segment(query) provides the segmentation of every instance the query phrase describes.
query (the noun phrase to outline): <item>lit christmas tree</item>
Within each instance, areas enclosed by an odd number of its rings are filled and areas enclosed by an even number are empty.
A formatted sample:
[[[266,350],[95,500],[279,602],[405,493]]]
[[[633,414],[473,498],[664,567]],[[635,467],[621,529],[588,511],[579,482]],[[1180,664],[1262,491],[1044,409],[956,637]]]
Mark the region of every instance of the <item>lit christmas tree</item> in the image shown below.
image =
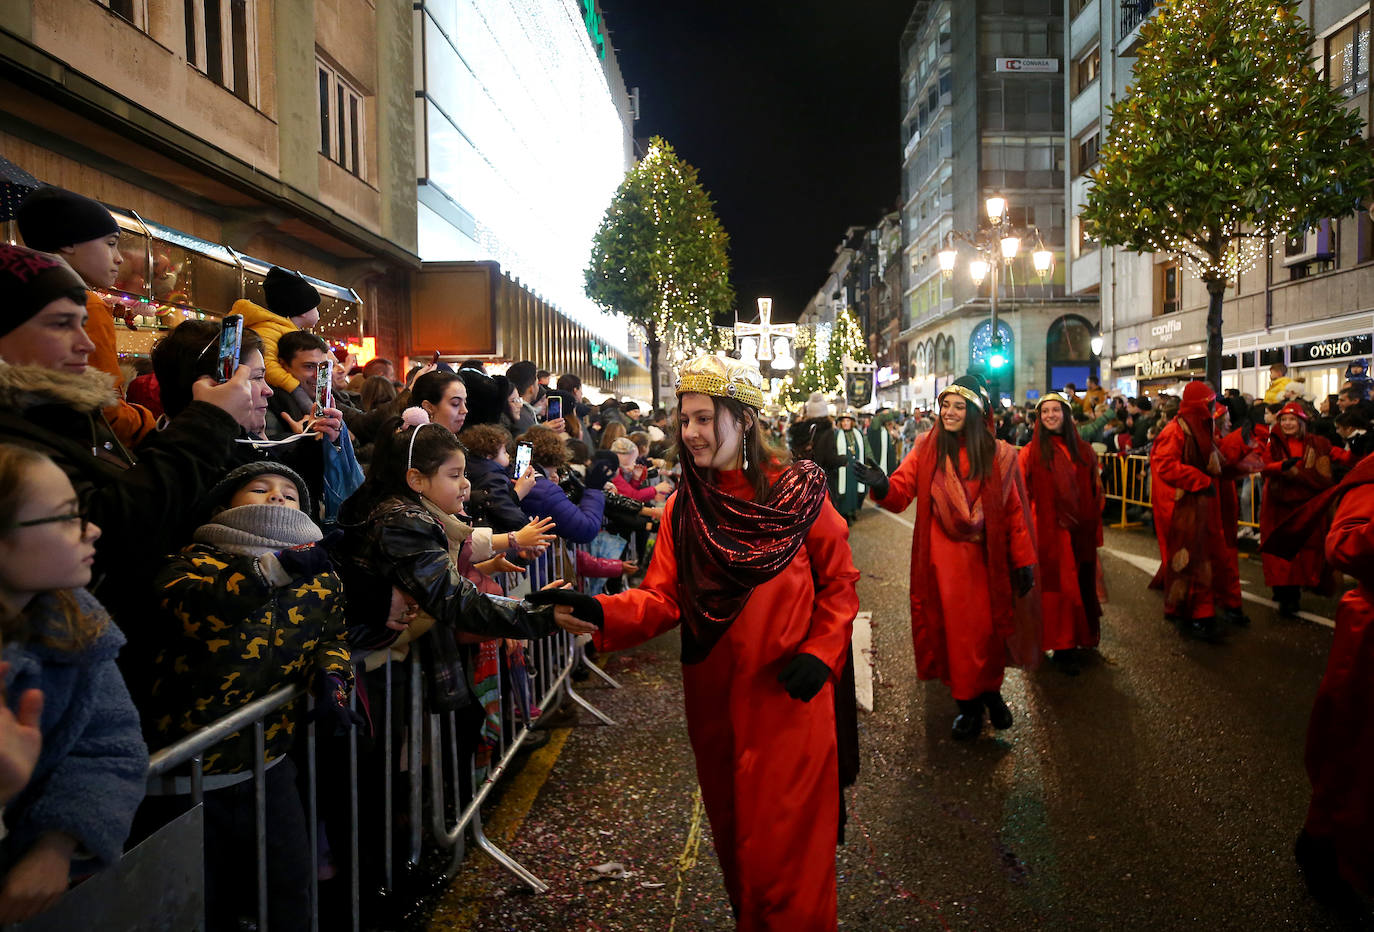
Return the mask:
[[[586,294],[605,310],[623,315],[642,330],[649,350],[653,384],[653,406],[659,407],[658,367],[663,357],[675,362],[697,352],[718,349],[721,340],[712,322],[713,315],[726,312],[735,304],[728,259],[728,238],[714,212],[712,201],[699,183],[696,169],[680,159],[665,140],[654,136],[643,159],[627,175],[613,199],[594,238],[586,278]]]
[[[871,359],[864,335],[851,309],[838,313],[830,333],[829,350],[827,356],[819,365],[819,389],[828,396],[844,391],[843,363],[846,357],[854,363],[870,363]]]
[[[1142,25],[1132,88],[1111,108],[1109,129],[1082,218],[1089,234],[1107,246],[1173,254],[1206,283],[1209,292],[1207,376],[1220,388],[1222,303],[1227,282],[1263,256],[1269,240],[1301,230],[1322,219],[1347,215],[1367,203],[1374,181],[1374,156],[1362,134],[1362,119],[1312,66],[1311,32],[1295,12],[1298,4],[1276,0],[1171,0]]]

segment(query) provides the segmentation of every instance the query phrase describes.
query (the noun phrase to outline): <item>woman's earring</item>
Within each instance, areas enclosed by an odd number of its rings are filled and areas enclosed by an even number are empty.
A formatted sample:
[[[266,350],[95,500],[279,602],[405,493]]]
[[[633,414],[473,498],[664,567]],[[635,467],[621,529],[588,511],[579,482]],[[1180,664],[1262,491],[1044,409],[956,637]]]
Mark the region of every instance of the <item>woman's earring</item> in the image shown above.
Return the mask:
[[[749,467],[749,458],[748,454],[749,440],[749,432],[746,431],[743,438],[743,469],[747,470]]]

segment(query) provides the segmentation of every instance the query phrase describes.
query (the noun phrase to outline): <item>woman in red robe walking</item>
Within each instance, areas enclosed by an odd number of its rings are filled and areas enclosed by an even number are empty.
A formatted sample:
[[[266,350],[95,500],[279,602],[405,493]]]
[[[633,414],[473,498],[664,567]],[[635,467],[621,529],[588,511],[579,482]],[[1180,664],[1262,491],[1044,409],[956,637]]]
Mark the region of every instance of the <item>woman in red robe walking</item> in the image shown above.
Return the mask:
[[[1077,674],[1083,652],[1099,645],[1103,586],[1098,551],[1103,542],[1102,515],[1104,495],[1096,456],[1091,447],[1079,438],[1066,399],[1058,393],[1047,393],[1037,403],[1037,423],[1029,443],[1020,450],[1019,459],[1033,515],[1037,548],[1042,621],[1041,648],[1052,652],[1052,662],[1067,674]]]
[[[1261,508],[1261,541],[1269,540],[1280,522],[1314,496],[1334,484],[1331,460],[1331,445],[1326,439],[1309,433],[1306,427],[1308,416],[1301,404],[1290,402],[1282,408],[1264,449],[1264,487]],[[1322,536],[1314,534],[1292,560],[1287,560],[1269,552],[1263,553],[1262,562],[1266,585],[1272,587],[1280,616],[1293,617],[1299,612],[1302,587],[1330,592],[1332,579],[1324,558]]]
[[[1014,720],[1000,692],[1007,664],[1033,668],[1040,661],[1038,599],[1033,590],[1036,552],[1016,450],[993,436],[986,393],[976,376],[961,376],[939,394],[940,428],[921,436],[891,478],[870,463],[859,474],[880,506],[892,512],[903,512],[915,498],[917,509],[911,564],[910,600],[917,673],[921,679],[940,679],[949,689],[959,709],[951,735],[964,741],[980,734],[985,710],[994,728],[1007,729]]]
[[[1205,640],[1215,640],[1220,636],[1215,615],[1219,591],[1224,587],[1225,573],[1217,568],[1226,555],[1222,536],[1218,489],[1222,469],[1214,438],[1213,409],[1216,393],[1205,381],[1191,381],[1185,387],[1178,414],[1159,434],[1151,450],[1151,474],[1161,482],[1160,501],[1168,500],[1172,505],[1166,539],[1165,559],[1162,566],[1166,618],[1178,621],[1183,634]]]
[[[1314,704],[1307,737],[1305,759],[1312,790],[1309,809],[1294,851],[1311,891],[1321,899],[1359,909],[1358,894],[1374,897],[1374,746],[1374,718],[1369,709],[1374,690],[1374,456],[1361,461],[1341,483],[1295,510],[1263,547],[1265,556],[1293,557],[1314,536],[1324,539],[1325,555],[1333,567],[1353,577],[1357,584],[1339,603],[1330,655]]]
[[[741,930],[795,932],[837,929],[836,846],[841,822],[834,685],[845,666],[858,599],[846,524],[828,500],[825,471],[811,461],[785,465],[786,455],[765,445],[757,416],[763,404],[758,370],[731,359],[703,356],[688,362],[678,374],[679,430],[683,482],[666,506],[658,539],[642,587],[616,595],[591,597],[562,590],[530,596],[602,627],[594,642],[600,651],[633,647],[680,625],[687,720],[701,791],[730,900]]]

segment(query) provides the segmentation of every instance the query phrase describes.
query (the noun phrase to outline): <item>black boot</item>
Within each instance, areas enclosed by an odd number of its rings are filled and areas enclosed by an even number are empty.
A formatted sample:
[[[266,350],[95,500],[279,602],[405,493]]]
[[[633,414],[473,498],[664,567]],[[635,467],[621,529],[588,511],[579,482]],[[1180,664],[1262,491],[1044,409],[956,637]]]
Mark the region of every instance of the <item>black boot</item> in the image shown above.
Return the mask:
[[[990,691],[981,695],[980,699],[987,709],[990,723],[999,730],[1005,730],[1013,725],[1013,717],[1000,692]]]
[[[984,707],[982,702],[978,700],[956,700],[959,709],[959,713],[954,720],[952,728],[952,739],[957,740],[967,740],[977,737],[981,731],[983,718]]]
[[[1341,875],[1338,861],[1334,847],[1329,839],[1315,837],[1303,830],[1299,835],[1294,846],[1295,859],[1310,893],[1323,904],[1338,910],[1348,912],[1360,911],[1362,905],[1359,896]]]
[[[1072,649],[1054,650],[1050,657],[1050,662],[1054,669],[1068,676],[1078,676],[1081,671],[1081,665],[1077,650]]]
[[[1294,586],[1275,586],[1274,591],[1275,600],[1278,604],[1278,615],[1283,618],[1297,618],[1300,605],[1300,587]]]
[[[1221,616],[1224,621],[1238,627],[1249,627],[1250,621],[1241,608],[1230,608],[1228,609],[1223,609]]]
[[[1183,622],[1180,629],[1182,634],[1193,639],[1214,643],[1222,641],[1222,633],[1219,628],[1215,617],[1210,616],[1202,618],[1196,618]]]

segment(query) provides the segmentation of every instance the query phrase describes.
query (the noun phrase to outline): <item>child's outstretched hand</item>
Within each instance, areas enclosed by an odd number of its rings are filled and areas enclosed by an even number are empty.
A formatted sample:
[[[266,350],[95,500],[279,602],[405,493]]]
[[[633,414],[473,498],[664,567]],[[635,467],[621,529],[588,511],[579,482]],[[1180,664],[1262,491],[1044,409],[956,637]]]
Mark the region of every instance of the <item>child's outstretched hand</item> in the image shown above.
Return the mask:
[[[555,522],[552,516],[533,520],[525,526],[511,535],[516,546],[520,550],[534,550],[541,551],[556,540],[558,536],[554,532]]]
[[[622,572],[627,575],[633,575],[637,573],[639,568],[636,563],[629,561],[622,561]]]
[[[32,774],[40,753],[42,740],[40,727],[44,693],[37,689],[29,689],[20,696],[18,714],[13,714],[4,702],[0,702],[0,806],[15,797],[26,785]],[[8,675],[9,663],[0,663],[0,683]]]
[[[524,573],[526,569],[511,562],[503,555],[499,555],[491,559],[474,564],[475,568],[485,575],[491,576],[497,573],[505,572]]]
[[[389,629],[399,631],[405,631],[418,613],[418,606],[408,595],[398,588],[393,587],[388,615],[385,625]]]

